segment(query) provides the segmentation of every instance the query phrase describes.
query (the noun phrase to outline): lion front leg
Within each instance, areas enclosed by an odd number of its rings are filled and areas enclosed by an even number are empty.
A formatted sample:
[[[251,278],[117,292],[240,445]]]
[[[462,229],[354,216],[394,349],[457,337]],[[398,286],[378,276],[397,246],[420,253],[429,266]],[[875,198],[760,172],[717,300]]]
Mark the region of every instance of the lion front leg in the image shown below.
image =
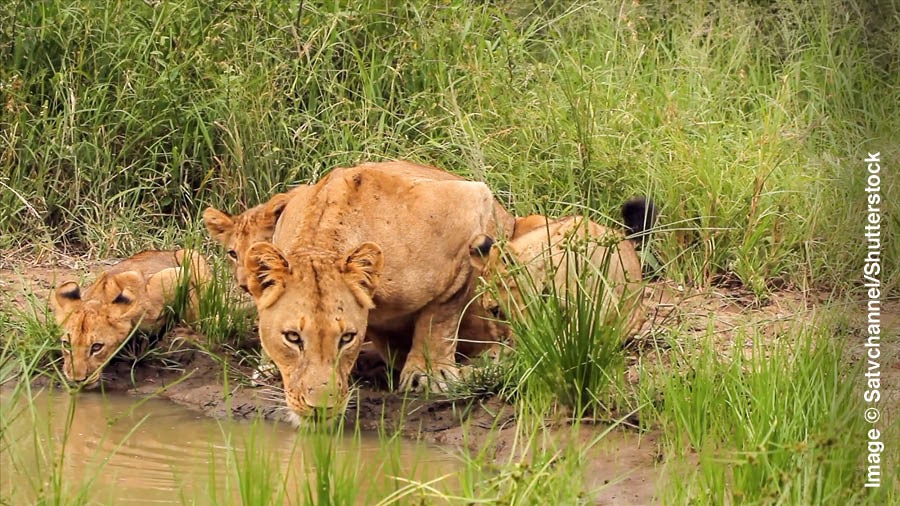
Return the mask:
[[[400,376],[400,390],[411,392],[447,392],[451,384],[459,379],[459,370],[456,365],[455,356],[457,345],[456,332],[461,310],[457,307],[443,304],[424,309],[416,321],[411,347]]]

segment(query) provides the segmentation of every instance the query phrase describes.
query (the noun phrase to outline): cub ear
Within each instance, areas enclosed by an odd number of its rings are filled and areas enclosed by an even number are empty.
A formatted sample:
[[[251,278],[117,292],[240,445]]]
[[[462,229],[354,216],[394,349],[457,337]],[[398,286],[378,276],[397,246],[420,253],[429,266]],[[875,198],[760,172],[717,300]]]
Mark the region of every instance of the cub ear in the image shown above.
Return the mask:
[[[268,224],[273,227],[278,219],[280,217],[291,198],[291,195],[287,193],[280,193],[273,196],[265,205],[266,217],[267,221],[272,220]]]
[[[511,239],[517,238],[531,231],[542,227],[546,228],[550,222],[546,216],[535,214],[527,216],[515,218],[515,222],[513,236]]]
[[[475,237],[469,246],[470,260],[471,265],[477,269],[483,270],[491,252],[494,242],[492,238],[486,235],[482,234]]]
[[[50,305],[53,312],[58,318],[63,317],[73,309],[74,305],[81,301],[81,295],[80,288],[76,282],[72,281],[67,281],[57,286],[50,299]]]
[[[257,242],[249,248],[245,261],[245,267],[248,271],[248,288],[256,302],[258,310],[265,309],[277,301],[284,291],[286,281],[291,272],[290,263],[276,246],[267,242]]]
[[[234,221],[231,216],[210,206],[203,213],[203,219],[208,232],[212,238],[224,245],[228,240],[232,232],[234,225]]]
[[[112,304],[114,308],[118,309],[123,313],[132,308],[138,301],[138,297],[145,288],[146,284],[144,278],[139,272],[133,271],[128,271],[109,276],[103,289],[104,301]]]
[[[370,309],[374,306],[372,298],[378,285],[384,262],[383,253],[380,247],[372,242],[366,242],[349,251],[341,262],[340,269],[346,281],[354,291],[360,303]]]

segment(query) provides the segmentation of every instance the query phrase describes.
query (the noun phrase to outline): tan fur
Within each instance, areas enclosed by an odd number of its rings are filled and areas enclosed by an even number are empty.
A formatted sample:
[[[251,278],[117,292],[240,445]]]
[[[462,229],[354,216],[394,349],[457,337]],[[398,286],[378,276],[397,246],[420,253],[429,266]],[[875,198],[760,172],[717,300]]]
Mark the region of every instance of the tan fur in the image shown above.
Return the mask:
[[[68,380],[92,387],[100,378],[103,366],[135,330],[151,331],[160,329],[166,322],[166,306],[173,303],[175,288],[182,277],[186,265],[190,272],[190,289],[186,318],[191,321],[197,317],[197,289],[211,278],[206,261],[197,252],[182,249],[175,251],[146,251],[124,260],[102,273],[92,285],[82,291],[74,281],[68,281],[59,285],[51,295],[50,302],[55,318],[64,330],[63,340],[64,374]]]
[[[496,204],[489,189],[481,183],[464,181],[431,167],[417,173],[415,164],[405,164],[397,171],[397,162],[334,170],[317,184],[306,205],[282,215],[282,225],[295,232],[291,239],[279,236],[276,244],[258,243],[251,247],[245,263],[251,293],[258,304],[261,343],[281,371],[288,405],[299,415],[308,415],[313,408],[338,409],[347,395],[347,378],[366,332],[381,351],[398,342],[410,350],[401,373],[401,389],[425,388],[428,376],[432,390],[444,389],[458,374],[454,355],[457,350],[456,332],[463,309],[471,298],[475,277],[468,259],[468,242],[481,233],[506,233],[495,219]],[[302,349],[284,335],[296,331],[301,337]],[[341,336],[352,330],[355,339],[340,346]]]
[[[586,295],[603,293],[603,299],[599,303],[610,309],[607,320],[617,319],[620,310],[626,317],[625,332],[638,331],[645,318],[641,306],[642,292],[640,260],[631,241],[625,239],[623,233],[609,229],[582,217],[569,217],[554,220],[535,215],[523,220],[529,225],[520,229],[517,222],[516,234],[504,248],[492,247],[486,258],[473,252],[471,258],[474,265],[495,289],[485,291],[481,298],[481,304],[487,312],[497,314],[500,310],[513,317],[521,317],[527,309],[526,300],[552,287],[553,292],[563,297],[572,296],[580,289],[584,289]],[[584,285],[580,285],[576,272],[589,272]],[[479,237],[472,244],[480,244],[484,239]]]
[[[472,357],[484,353],[497,354],[498,343],[507,340],[510,333],[509,327],[486,314],[478,304],[470,304],[464,313],[459,328],[456,352],[463,357]],[[351,168],[336,168],[323,178],[334,177],[351,170],[368,170],[388,174],[393,177],[408,178],[412,181],[467,181],[460,176],[436,167],[399,160],[380,162],[367,162]],[[277,221],[276,230],[271,242],[283,250],[291,248],[295,243],[312,191],[293,195]],[[409,336],[414,329],[409,328],[397,333],[382,335],[371,328],[367,334],[384,359],[394,367],[403,368],[410,345]],[[494,199],[491,213],[493,229],[498,237],[509,237],[518,226],[518,220],[513,216],[498,202]],[[456,212],[458,208],[451,202],[447,202],[445,212]],[[398,227],[396,231],[402,235],[403,227]]]
[[[203,214],[204,223],[211,237],[223,245],[226,251],[236,282],[242,289],[247,290],[247,276],[243,265],[246,254],[251,245],[257,242],[271,241],[278,228],[279,217],[292,200],[298,205],[303,206],[307,195],[312,187],[307,184],[292,189],[288,192],[276,194],[266,202],[237,215],[233,216],[211,207],[206,209]]]
[[[516,217],[514,226],[513,237],[520,237],[537,228],[545,228],[548,226],[549,220],[546,216],[540,215],[530,215],[525,217]]]

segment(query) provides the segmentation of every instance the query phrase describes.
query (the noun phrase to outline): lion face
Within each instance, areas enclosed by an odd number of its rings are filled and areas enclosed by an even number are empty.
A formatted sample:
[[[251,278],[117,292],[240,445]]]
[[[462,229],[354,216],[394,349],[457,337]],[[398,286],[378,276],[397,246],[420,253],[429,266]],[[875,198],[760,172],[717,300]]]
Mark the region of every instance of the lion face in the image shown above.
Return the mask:
[[[143,277],[137,272],[131,271],[112,275],[103,275],[83,296],[79,287],[75,282],[67,282],[57,287],[51,299],[51,305],[55,318],[63,329],[62,344],[64,374],[67,380],[88,387],[96,386],[103,368],[134,330],[136,320],[144,314],[137,298],[145,291]]]
[[[510,272],[510,268],[507,263],[513,263],[513,254],[501,254],[501,249],[490,237],[482,235],[475,239],[470,247],[470,259],[472,264],[480,273],[482,287],[480,296],[477,302],[485,312],[495,318],[503,320],[514,310],[521,310],[524,306],[524,300],[517,281],[517,277]]]
[[[267,202],[248,210],[241,214],[234,216],[229,215],[212,207],[206,209],[203,214],[203,219],[210,236],[224,246],[235,280],[240,288],[248,292],[247,274],[244,265],[244,261],[250,246],[258,242],[266,242],[271,241],[275,231],[277,221],[292,196],[288,193],[282,193],[274,196]]]
[[[299,416],[310,416],[316,409],[332,414],[341,413],[349,392],[348,379],[365,336],[369,311],[374,305],[372,300],[383,266],[383,254],[375,243],[364,243],[343,255],[315,250],[294,251],[289,259],[271,243],[256,243],[248,251],[245,266],[248,273],[249,289],[257,304],[261,342],[265,351],[274,361],[282,376],[287,404]]]

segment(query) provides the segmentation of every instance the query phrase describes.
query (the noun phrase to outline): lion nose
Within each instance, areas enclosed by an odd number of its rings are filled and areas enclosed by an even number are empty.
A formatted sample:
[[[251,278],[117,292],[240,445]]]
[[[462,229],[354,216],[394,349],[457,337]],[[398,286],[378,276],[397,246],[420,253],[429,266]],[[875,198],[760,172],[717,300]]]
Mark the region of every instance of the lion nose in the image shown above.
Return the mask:
[[[73,384],[83,384],[87,382],[89,376],[85,375],[81,377],[75,377],[73,376],[69,378],[69,382]]]
[[[307,388],[306,397],[307,403],[310,407],[317,408],[333,408],[338,405],[339,397],[336,387],[328,383],[324,383],[320,385]]]

